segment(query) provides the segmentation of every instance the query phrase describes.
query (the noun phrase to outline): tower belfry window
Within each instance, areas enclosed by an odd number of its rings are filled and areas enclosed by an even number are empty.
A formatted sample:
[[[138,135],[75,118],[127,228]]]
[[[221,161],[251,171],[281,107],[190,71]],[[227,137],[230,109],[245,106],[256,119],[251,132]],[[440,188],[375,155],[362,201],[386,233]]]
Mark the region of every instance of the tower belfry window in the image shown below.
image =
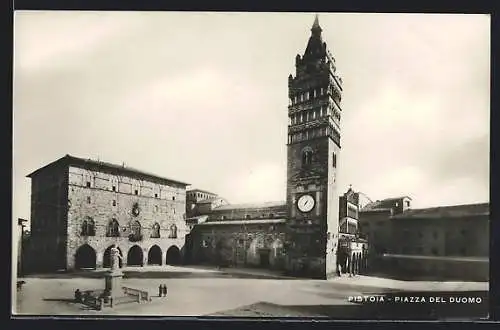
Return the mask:
[[[312,161],[312,154],[313,156],[312,150],[311,150],[307,149],[309,150],[304,150],[302,154],[302,164],[303,166],[307,166],[311,165]]]

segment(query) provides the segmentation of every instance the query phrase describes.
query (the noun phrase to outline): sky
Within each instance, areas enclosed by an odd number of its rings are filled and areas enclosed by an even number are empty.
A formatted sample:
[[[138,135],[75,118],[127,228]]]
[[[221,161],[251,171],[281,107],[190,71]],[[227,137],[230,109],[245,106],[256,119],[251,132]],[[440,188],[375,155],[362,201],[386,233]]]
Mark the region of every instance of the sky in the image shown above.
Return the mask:
[[[80,12],[16,11],[14,21],[13,190],[13,218],[30,218],[30,181],[27,174],[67,154],[127,165],[170,178],[190,183],[192,187],[212,191],[235,203],[285,200],[288,87],[288,75],[295,72],[295,56],[304,52],[314,18],[313,13]],[[333,55],[343,80],[342,115],[342,150],[338,160],[338,193],[342,194],[351,185],[374,200],[403,195],[411,196],[414,207],[489,202],[490,19],[488,15],[456,14],[322,14],[318,15],[324,39]]]

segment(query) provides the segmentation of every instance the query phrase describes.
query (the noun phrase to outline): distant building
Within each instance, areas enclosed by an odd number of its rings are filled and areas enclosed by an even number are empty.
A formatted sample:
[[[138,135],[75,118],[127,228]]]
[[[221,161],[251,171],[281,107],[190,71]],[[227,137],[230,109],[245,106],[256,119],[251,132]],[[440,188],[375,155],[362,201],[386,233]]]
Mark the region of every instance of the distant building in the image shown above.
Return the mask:
[[[188,219],[193,219],[195,217],[209,213],[215,208],[220,206],[229,204],[228,201],[214,193],[213,193],[198,189],[187,190],[186,209],[186,215]],[[196,222],[192,224],[199,223]]]
[[[488,272],[489,244],[489,203],[411,209],[411,197],[403,196],[376,201],[369,204],[360,210],[360,224],[361,230],[368,239],[371,258],[372,271],[380,273],[392,273],[404,276],[424,276],[439,279],[452,279],[487,280],[489,276]]]
[[[344,195],[339,197],[339,245],[337,253],[341,257],[342,261],[340,263],[344,269],[351,260],[359,260],[360,265],[367,265],[368,251],[368,247],[369,243],[360,231],[359,222],[360,196],[363,193],[355,192],[350,186],[348,190]],[[365,267],[360,267],[363,274],[366,270]]]
[[[442,278],[457,278],[481,281],[489,280],[489,224],[490,216],[488,203],[435,207],[430,208],[409,210],[391,217],[392,230],[394,243],[389,247],[388,254],[396,259],[394,263],[398,270],[407,274],[419,274],[425,276],[431,275]]]
[[[27,261],[33,271],[51,271],[63,269],[110,267],[110,247],[115,243],[122,253],[124,265],[135,265],[177,263],[181,261],[185,239],[188,229],[185,221],[186,183],[161,177],[127,167],[67,155],[27,175],[31,178],[31,218],[30,257]]]
[[[286,213],[286,202],[269,202],[268,203],[250,204],[222,205],[214,209],[206,215],[206,220],[195,226],[189,237],[193,240],[191,262],[196,263],[221,264],[239,267],[262,267],[266,268],[284,270],[286,261],[286,256],[284,252]]]
[[[370,255],[379,255],[387,253],[388,249],[394,242],[390,220],[392,216],[402,213],[411,208],[412,199],[407,196],[401,196],[399,197],[389,198],[369,203],[359,210],[359,224],[363,236],[371,243],[369,245]]]

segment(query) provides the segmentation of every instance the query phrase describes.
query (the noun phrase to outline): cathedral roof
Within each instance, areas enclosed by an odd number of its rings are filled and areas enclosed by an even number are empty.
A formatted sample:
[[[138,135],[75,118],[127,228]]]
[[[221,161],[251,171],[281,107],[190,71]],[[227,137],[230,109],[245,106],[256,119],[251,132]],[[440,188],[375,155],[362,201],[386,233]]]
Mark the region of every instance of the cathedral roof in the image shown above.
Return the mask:
[[[281,207],[285,208],[286,206],[286,202],[284,201],[276,201],[272,202],[255,203],[243,204],[233,204],[223,205],[216,208],[212,211],[226,210],[245,209],[256,209],[274,207]]]
[[[223,198],[220,197],[212,197],[210,198],[204,199],[197,202],[197,204],[208,204],[219,200]]]
[[[204,222],[198,225],[208,226],[213,225],[242,225],[263,224],[277,224],[286,223],[286,219],[282,218],[273,219],[275,218],[271,219],[265,219],[243,220],[229,220],[225,221],[215,220]]]
[[[408,210],[400,214],[396,215],[391,218],[396,219],[400,219],[433,218],[458,218],[476,216],[486,216],[490,214],[489,203],[480,203],[476,204],[471,204],[448,206],[433,207],[429,208],[413,209]]]

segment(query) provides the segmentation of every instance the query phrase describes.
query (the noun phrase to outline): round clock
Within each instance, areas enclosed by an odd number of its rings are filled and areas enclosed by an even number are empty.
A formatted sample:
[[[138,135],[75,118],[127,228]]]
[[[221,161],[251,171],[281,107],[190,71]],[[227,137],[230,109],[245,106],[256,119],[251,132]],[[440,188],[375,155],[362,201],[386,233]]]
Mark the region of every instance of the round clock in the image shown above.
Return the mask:
[[[309,212],[313,209],[315,205],[315,201],[312,195],[302,195],[298,200],[297,205],[299,210],[304,213]]]

